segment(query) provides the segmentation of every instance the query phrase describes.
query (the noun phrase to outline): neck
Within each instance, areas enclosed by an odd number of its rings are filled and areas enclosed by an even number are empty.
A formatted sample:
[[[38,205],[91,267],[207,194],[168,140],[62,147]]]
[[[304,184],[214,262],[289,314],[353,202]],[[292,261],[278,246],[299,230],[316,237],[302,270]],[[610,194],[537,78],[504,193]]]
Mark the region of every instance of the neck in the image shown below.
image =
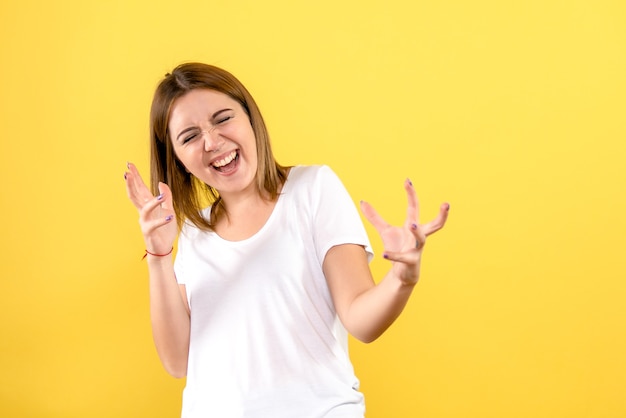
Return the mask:
[[[255,186],[236,193],[221,195],[222,203],[228,218],[232,220],[238,218],[241,214],[249,216],[250,212],[265,207],[272,202],[269,196],[266,192],[261,193]]]
[[[277,200],[271,200],[262,196],[258,193],[238,194],[235,196],[228,196],[222,201],[225,212],[224,216],[220,216],[214,227],[214,231],[224,239],[229,240],[236,241],[248,238],[258,232],[267,221],[275,206]]]

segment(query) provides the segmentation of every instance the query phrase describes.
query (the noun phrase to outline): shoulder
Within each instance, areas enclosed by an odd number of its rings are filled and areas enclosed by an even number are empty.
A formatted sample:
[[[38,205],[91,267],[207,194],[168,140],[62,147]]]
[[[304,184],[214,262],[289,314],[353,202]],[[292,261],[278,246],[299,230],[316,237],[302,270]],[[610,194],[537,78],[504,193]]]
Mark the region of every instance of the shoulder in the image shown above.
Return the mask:
[[[292,181],[293,183],[308,184],[323,184],[330,181],[332,182],[339,181],[338,177],[330,167],[326,165],[301,165],[292,167],[287,181]]]
[[[296,166],[292,168],[287,181],[283,190],[283,195],[292,196],[293,199],[306,201],[308,205],[317,208],[327,205],[333,206],[333,204],[338,202],[337,199],[344,201],[350,199],[349,194],[343,183],[331,168],[326,165],[311,165],[307,166]]]
[[[201,229],[188,219],[183,222],[180,232],[179,236],[179,240],[190,239],[196,238],[203,234],[207,234],[210,232]],[[202,210],[202,216],[208,219],[210,216],[211,210],[211,206],[210,206]]]

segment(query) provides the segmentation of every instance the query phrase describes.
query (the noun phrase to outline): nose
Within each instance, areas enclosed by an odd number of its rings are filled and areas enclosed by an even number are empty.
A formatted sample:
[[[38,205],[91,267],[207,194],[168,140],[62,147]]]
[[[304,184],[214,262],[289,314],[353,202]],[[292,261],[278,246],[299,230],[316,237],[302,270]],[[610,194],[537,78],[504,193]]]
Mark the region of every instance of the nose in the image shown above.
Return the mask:
[[[206,152],[214,152],[220,149],[224,142],[223,138],[221,138],[218,131],[217,131],[214,126],[201,132],[204,138],[204,147]]]

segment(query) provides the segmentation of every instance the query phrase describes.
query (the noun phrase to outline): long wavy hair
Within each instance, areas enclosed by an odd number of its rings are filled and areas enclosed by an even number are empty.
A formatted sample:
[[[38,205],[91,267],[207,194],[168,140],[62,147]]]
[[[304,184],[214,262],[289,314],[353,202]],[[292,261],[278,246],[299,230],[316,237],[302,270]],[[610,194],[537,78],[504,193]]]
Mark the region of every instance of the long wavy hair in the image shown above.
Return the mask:
[[[278,197],[280,188],[286,180],[288,169],[277,163],[271,149],[269,134],[258,106],[248,91],[238,79],[228,72],[218,67],[201,63],[186,63],[178,66],[160,82],[155,92],[150,112],[151,186],[153,194],[158,194],[158,182],[164,182],[172,189],[173,205],[180,229],[186,219],[202,230],[212,230],[217,220],[227,214],[217,190],[198,179],[186,170],[175,154],[168,127],[173,104],[176,100],[192,90],[199,89],[208,89],[228,95],[240,104],[249,118],[256,140],[258,165],[256,176],[256,187],[262,195],[266,194],[272,201]],[[207,205],[211,205],[211,212],[208,219],[203,213]]]

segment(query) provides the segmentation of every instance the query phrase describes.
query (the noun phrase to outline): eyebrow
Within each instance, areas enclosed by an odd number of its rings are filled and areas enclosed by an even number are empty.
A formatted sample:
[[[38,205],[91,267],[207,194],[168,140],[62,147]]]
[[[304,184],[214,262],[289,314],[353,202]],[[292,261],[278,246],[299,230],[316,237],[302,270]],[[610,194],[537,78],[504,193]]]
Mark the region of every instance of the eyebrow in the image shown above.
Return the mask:
[[[186,133],[190,131],[192,131],[198,129],[196,126],[191,126],[189,127],[184,129],[177,135],[176,140],[179,141],[181,136]],[[213,120],[217,117],[224,112],[230,111],[234,110],[230,108],[226,108],[224,109],[218,110],[218,111],[212,114],[211,119]]]

